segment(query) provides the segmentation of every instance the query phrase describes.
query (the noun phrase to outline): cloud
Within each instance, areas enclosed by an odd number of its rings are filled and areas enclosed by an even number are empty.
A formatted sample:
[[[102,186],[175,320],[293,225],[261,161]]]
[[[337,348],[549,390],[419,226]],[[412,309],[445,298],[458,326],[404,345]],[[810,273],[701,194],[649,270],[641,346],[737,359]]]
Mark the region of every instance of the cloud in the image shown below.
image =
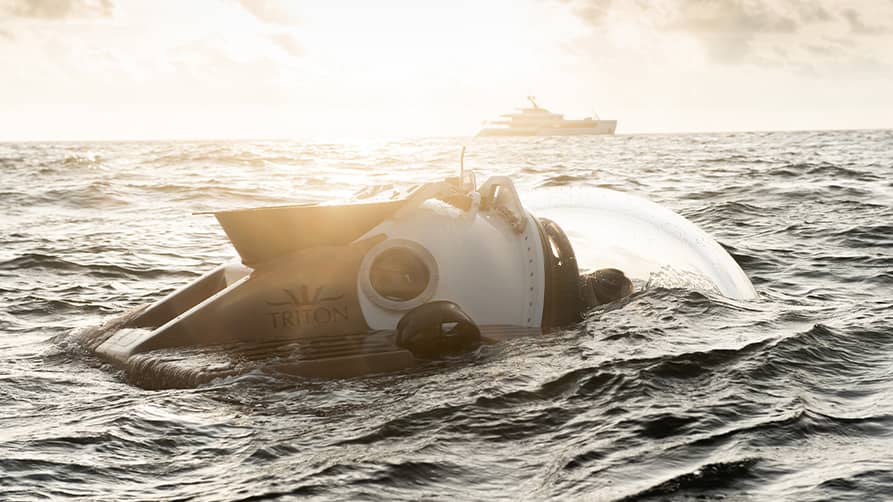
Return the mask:
[[[711,35],[715,34],[732,35],[746,38],[759,33],[794,33],[798,28],[798,23],[788,16],[759,1],[751,0],[684,0],[677,3],[676,8],[665,27],[671,30],[678,30],[691,33]]]
[[[612,0],[593,0],[575,4],[574,9],[576,15],[590,23],[596,24],[601,23],[608,14],[612,5]]]
[[[253,16],[264,23],[290,25],[300,24],[300,17],[294,9],[297,2],[290,2],[287,0],[240,0],[241,6]]]
[[[269,39],[274,45],[290,56],[297,58],[304,56],[304,48],[295,35],[286,26],[300,25],[301,19],[295,8],[296,2],[290,2],[286,0],[239,0],[239,5],[250,15],[265,25],[262,30],[266,32]]]
[[[806,0],[793,4],[796,10],[799,18],[808,23],[813,22],[832,21],[832,14],[820,4],[810,0]]]
[[[57,20],[78,17],[104,17],[111,16],[114,12],[114,0],[0,0],[0,12],[15,17],[35,18]]]
[[[864,59],[864,55],[854,53],[859,50],[844,44],[827,44],[828,36],[877,35],[889,34],[893,25],[893,3],[886,7],[868,0],[849,2],[848,8],[841,10],[832,1],[782,0],[630,0],[622,2],[607,0],[568,0],[574,14],[595,31],[609,31],[619,17],[641,25],[658,35],[683,35],[698,42],[707,60],[713,63],[731,65],[747,64],[805,67],[815,64],[819,59],[842,58]],[[867,24],[862,20],[869,18],[874,24]]]
[[[159,9],[155,0],[133,1],[118,0],[116,4],[92,2],[45,4],[30,4],[26,11],[22,2],[15,3],[16,17],[3,17],[6,11],[0,12],[0,59],[9,70],[2,74],[0,105],[11,103],[101,104],[118,103],[200,105],[227,103],[270,103],[287,101],[286,97],[310,71],[301,57],[302,47],[291,28],[259,22],[236,2],[215,0],[173,2],[179,9]],[[0,0],[0,9],[12,10],[12,2]],[[116,9],[112,17],[100,17],[107,7]]]
[[[754,51],[754,40],[761,35],[774,34],[790,34],[798,31],[799,25],[794,18],[758,1],[750,0],[684,0],[676,3],[665,18],[656,22],[660,29],[671,32],[679,32],[692,35],[701,41],[709,58],[714,61],[733,64],[746,61]],[[772,48],[771,56],[784,58],[787,54],[784,48]]]
[[[865,24],[862,20],[861,14],[854,9],[849,8],[843,11],[843,15],[849,26],[852,33],[862,35],[871,35],[882,34],[888,31],[883,28],[876,26],[870,26]]]
[[[293,34],[287,33],[279,33],[270,36],[272,41],[290,55],[294,57],[302,57],[304,53],[303,47]]]

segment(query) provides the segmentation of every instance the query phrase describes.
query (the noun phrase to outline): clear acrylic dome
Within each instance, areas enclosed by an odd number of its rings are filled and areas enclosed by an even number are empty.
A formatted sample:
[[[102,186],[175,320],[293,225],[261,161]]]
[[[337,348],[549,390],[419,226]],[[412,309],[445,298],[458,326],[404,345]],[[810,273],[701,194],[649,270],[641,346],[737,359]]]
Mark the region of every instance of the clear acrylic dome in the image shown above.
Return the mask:
[[[622,270],[640,287],[689,288],[716,292],[730,298],[744,300],[755,299],[757,295],[749,279],[732,257],[708,234],[691,222],[678,214],[643,198],[611,190],[595,188],[556,189],[534,190],[522,196],[527,210],[537,217],[549,218],[563,228],[573,246],[581,273],[603,268],[616,268]]]

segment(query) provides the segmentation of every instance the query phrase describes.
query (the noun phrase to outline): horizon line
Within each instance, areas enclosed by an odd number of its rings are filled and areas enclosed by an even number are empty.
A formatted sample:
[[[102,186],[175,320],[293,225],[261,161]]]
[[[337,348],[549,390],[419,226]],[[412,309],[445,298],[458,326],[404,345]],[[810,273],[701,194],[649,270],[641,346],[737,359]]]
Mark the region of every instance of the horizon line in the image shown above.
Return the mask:
[[[321,137],[316,138],[286,137],[239,137],[147,138],[94,139],[6,139],[0,138],[0,144],[41,143],[136,143],[175,142],[215,142],[228,141],[237,142],[260,141],[285,142],[326,143],[377,141],[390,141],[416,139],[476,139],[477,135],[402,135],[361,137],[347,135],[341,139]],[[527,135],[496,137],[487,137],[485,141],[501,141],[514,138],[577,137],[581,136],[592,137],[642,136],[712,134],[731,134],[825,132],[888,131],[893,131],[893,126],[888,127],[870,127],[799,129],[773,129],[757,130],[753,129],[731,130],[717,130],[667,131],[626,132],[611,134],[569,136],[555,135]]]

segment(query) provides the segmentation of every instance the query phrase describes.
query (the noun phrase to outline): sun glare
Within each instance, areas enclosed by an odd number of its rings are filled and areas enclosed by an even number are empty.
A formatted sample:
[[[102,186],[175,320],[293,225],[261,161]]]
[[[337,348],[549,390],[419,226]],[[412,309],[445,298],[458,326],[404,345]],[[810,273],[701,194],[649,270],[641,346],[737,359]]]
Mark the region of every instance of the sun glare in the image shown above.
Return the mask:
[[[842,122],[855,127],[882,127],[889,123],[889,34],[860,17],[838,17],[792,31],[784,25],[769,26],[764,34],[751,25],[735,25],[737,12],[673,12],[690,18],[664,19],[673,2],[653,6],[612,2],[588,11],[583,3],[535,0],[437,3],[390,0],[384,2],[243,0],[239,2],[116,0],[111,11],[97,11],[103,2],[49,2],[32,14],[5,16],[0,0],[0,61],[4,61],[0,97],[0,139],[78,139],[271,138],[334,139],[475,134],[482,122],[525,104],[523,96],[536,95],[543,105],[572,117],[592,115],[617,117],[622,132],[738,129],[756,124],[782,128],[835,127]],[[813,110],[835,110],[815,123]],[[816,85],[824,79],[841,85]]]
[[[635,23],[627,21],[619,21],[614,23],[610,23],[608,30],[608,38],[615,47],[622,49],[637,49],[641,47],[642,37],[641,29]]]

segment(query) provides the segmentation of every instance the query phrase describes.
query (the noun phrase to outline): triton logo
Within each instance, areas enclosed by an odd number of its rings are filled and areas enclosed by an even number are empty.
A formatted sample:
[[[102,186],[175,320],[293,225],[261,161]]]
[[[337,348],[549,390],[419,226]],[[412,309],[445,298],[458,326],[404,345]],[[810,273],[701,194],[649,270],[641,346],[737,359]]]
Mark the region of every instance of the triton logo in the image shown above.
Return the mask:
[[[324,286],[318,286],[310,295],[310,289],[306,285],[302,285],[297,288],[297,292],[289,289],[282,289],[289,300],[276,302],[266,301],[270,307],[292,307],[268,312],[273,329],[292,328],[310,328],[324,325],[341,320],[345,321],[349,319],[347,304],[321,305],[325,303],[337,302],[345,297],[337,292],[325,292]]]
[[[291,301],[279,302],[266,302],[271,306],[281,306],[292,305],[296,307],[300,307],[312,305],[316,305],[322,302],[336,301],[343,298],[343,294],[323,296],[324,287],[320,286],[316,288],[312,298],[309,296],[309,288],[305,285],[301,285],[298,289],[298,295],[288,289],[282,289]]]

